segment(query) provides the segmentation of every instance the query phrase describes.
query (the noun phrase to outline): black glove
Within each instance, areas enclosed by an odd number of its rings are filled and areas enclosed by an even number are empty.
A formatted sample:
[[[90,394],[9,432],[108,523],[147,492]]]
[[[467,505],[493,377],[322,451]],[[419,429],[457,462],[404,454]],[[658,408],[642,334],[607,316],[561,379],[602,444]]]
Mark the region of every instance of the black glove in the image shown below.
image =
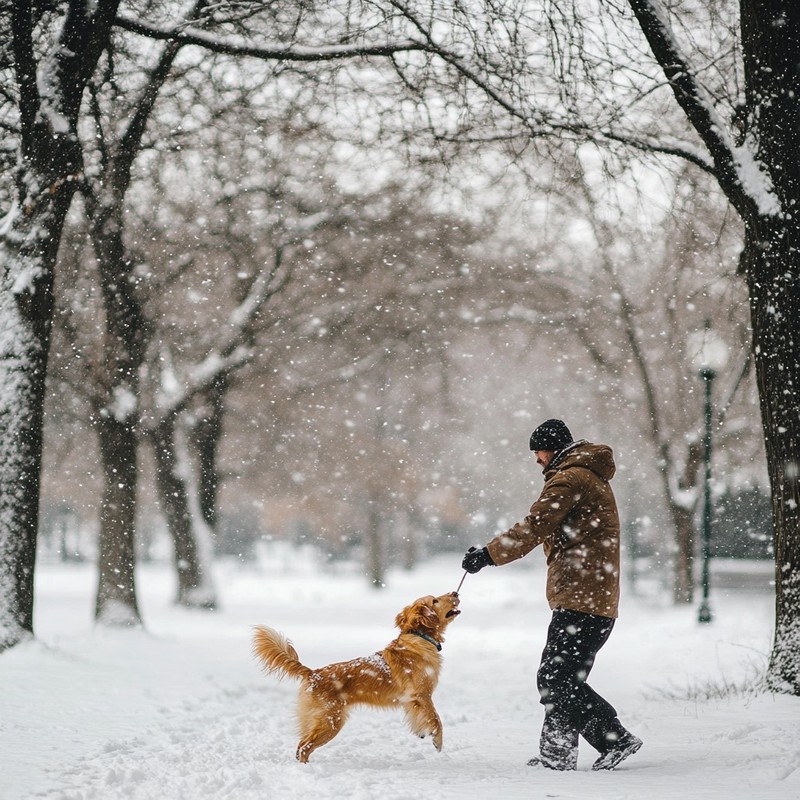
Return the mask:
[[[490,556],[486,547],[478,549],[475,547],[470,547],[468,551],[465,555],[462,561],[462,569],[471,574],[475,574],[487,566],[495,566],[495,564]]]

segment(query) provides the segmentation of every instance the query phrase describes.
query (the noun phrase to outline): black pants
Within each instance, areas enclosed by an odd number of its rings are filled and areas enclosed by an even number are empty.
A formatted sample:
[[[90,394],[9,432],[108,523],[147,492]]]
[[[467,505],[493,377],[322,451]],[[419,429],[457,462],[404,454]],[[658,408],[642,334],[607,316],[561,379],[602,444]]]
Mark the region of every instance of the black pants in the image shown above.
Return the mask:
[[[614,619],[569,610],[557,609],[553,613],[548,630],[548,635],[537,676],[537,683],[542,703],[545,707],[545,720],[542,733],[542,753],[552,745],[558,751],[577,749],[578,735],[582,734],[590,744],[603,753],[607,748],[606,735],[620,726],[615,708],[588,685],[587,680],[597,654],[608,638],[614,626]]]

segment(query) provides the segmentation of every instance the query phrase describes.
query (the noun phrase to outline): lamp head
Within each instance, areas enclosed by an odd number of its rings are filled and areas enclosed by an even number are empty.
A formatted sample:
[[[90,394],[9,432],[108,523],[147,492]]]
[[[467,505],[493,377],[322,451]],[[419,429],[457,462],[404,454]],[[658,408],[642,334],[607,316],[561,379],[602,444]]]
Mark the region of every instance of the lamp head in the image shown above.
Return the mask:
[[[692,363],[704,380],[711,380],[726,366],[728,359],[728,348],[724,341],[710,326],[711,322],[707,321],[704,329],[691,334],[688,341],[688,351],[692,359]]]

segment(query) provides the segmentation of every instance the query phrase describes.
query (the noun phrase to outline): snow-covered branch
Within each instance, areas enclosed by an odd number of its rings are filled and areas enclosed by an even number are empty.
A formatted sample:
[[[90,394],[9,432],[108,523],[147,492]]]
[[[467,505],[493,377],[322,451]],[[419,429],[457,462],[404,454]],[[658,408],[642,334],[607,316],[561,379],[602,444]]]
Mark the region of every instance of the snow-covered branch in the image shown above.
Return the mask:
[[[216,381],[248,364],[255,356],[255,350],[250,344],[252,329],[262,308],[285,287],[291,277],[291,267],[285,266],[284,257],[286,249],[315,231],[344,217],[335,210],[328,209],[306,216],[288,231],[276,248],[273,264],[258,273],[243,301],[232,310],[225,325],[220,328],[223,332],[218,342],[203,358],[179,377],[169,356],[161,357],[165,367],[162,371],[161,383],[155,404],[162,418],[174,417],[183,411],[194,398],[211,388]]]
[[[655,57],[672,87],[674,96],[708,149],[714,161],[716,177],[731,202],[744,217],[779,214],[780,208],[768,176],[747,145],[736,146],[726,124],[717,113],[713,99],[699,80],[672,33],[667,12],[661,0],[628,0]]]
[[[195,45],[219,54],[268,60],[307,62],[320,62],[352,58],[356,56],[383,57],[403,52],[428,50],[426,44],[410,39],[397,42],[336,44],[332,45],[310,46],[280,43],[253,45],[243,39],[229,36],[223,37],[189,26],[183,27],[164,28],[145,21],[121,15],[117,17],[115,24],[124,30],[150,38],[179,43],[183,45]]]
[[[231,313],[226,328],[225,343],[220,343],[220,352],[227,353],[240,342],[256,319],[258,314],[267,302],[285,286],[290,277],[291,269],[284,265],[284,256],[286,249],[337,218],[338,214],[334,210],[326,209],[316,213],[308,215],[291,228],[277,245],[273,262],[270,268],[260,271],[245,298]]]
[[[210,351],[203,359],[188,370],[185,375],[179,377],[168,352],[163,352],[161,358],[162,366],[159,386],[155,399],[157,415],[151,420],[143,422],[143,428],[148,432],[152,432],[166,419],[174,419],[187,407],[194,397],[210,388],[217,380],[243,366],[251,360],[254,354],[252,348],[242,345],[232,349],[230,353],[223,355],[217,350]]]

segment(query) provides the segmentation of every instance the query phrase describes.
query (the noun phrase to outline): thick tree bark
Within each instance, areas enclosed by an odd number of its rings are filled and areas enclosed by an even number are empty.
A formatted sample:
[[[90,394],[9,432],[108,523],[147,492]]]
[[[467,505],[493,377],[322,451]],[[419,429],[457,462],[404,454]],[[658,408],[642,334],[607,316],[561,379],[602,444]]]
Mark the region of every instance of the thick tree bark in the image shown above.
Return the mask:
[[[58,31],[52,44],[40,4],[19,0],[11,5],[11,44],[19,101],[20,151],[15,204],[0,227],[0,416],[0,650],[15,644],[33,631],[33,589],[41,468],[44,395],[54,300],[53,296],[54,268],[65,219],[82,166],[77,134],[77,121],[84,88],[107,42],[119,0],[99,4],[77,0],[63,6],[64,18],[55,20]]]
[[[91,224],[91,234],[99,265],[105,312],[104,360],[105,386],[96,412],[104,485],[100,517],[100,557],[96,612],[98,622],[113,624],[135,624],[140,622],[134,579],[135,557],[135,522],[136,514],[139,389],[139,371],[145,357],[146,325],[132,279],[132,264],[126,253],[122,237],[123,225],[122,192],[117,192],[116,201],[102,208],[87,202]]]
[[[800,101],[800,6],[790,0],[741,0],[742,47],[745,65],[746,127],[755,145],[758,161],[765,166],[780,207],[780,213],[748,217],[743,261],[749,285],[754,354],[769,474],[771,479],[776,569],[776,625],[768,677],[771,687],[800,695],[800,484],[797,477],[800,470],[800,230],[797,223],[800,212]]]
[[[53,305],[53,278],[56,253],[66,211],[72,195],[71,185],[65,184],[50,195],[48,189],[55,185],[60,171],[56,162],[48,174],[31,171],[25,173],[25,182],[42,188],[40,201],[15,218],[0,247],[0,417],[0,650],[14,645],[33,630],[33,587],[38,522],[44,398]]]
[[[776,614],[774,643],[770,660],[768,680],[773,688],[800,695],[800,482],[800,409],[797,398],[800,383],[800,235],[787,224],[765,226],[764,238],[748,241],[748,275],[756,371],[772,495],[776,573]]]

